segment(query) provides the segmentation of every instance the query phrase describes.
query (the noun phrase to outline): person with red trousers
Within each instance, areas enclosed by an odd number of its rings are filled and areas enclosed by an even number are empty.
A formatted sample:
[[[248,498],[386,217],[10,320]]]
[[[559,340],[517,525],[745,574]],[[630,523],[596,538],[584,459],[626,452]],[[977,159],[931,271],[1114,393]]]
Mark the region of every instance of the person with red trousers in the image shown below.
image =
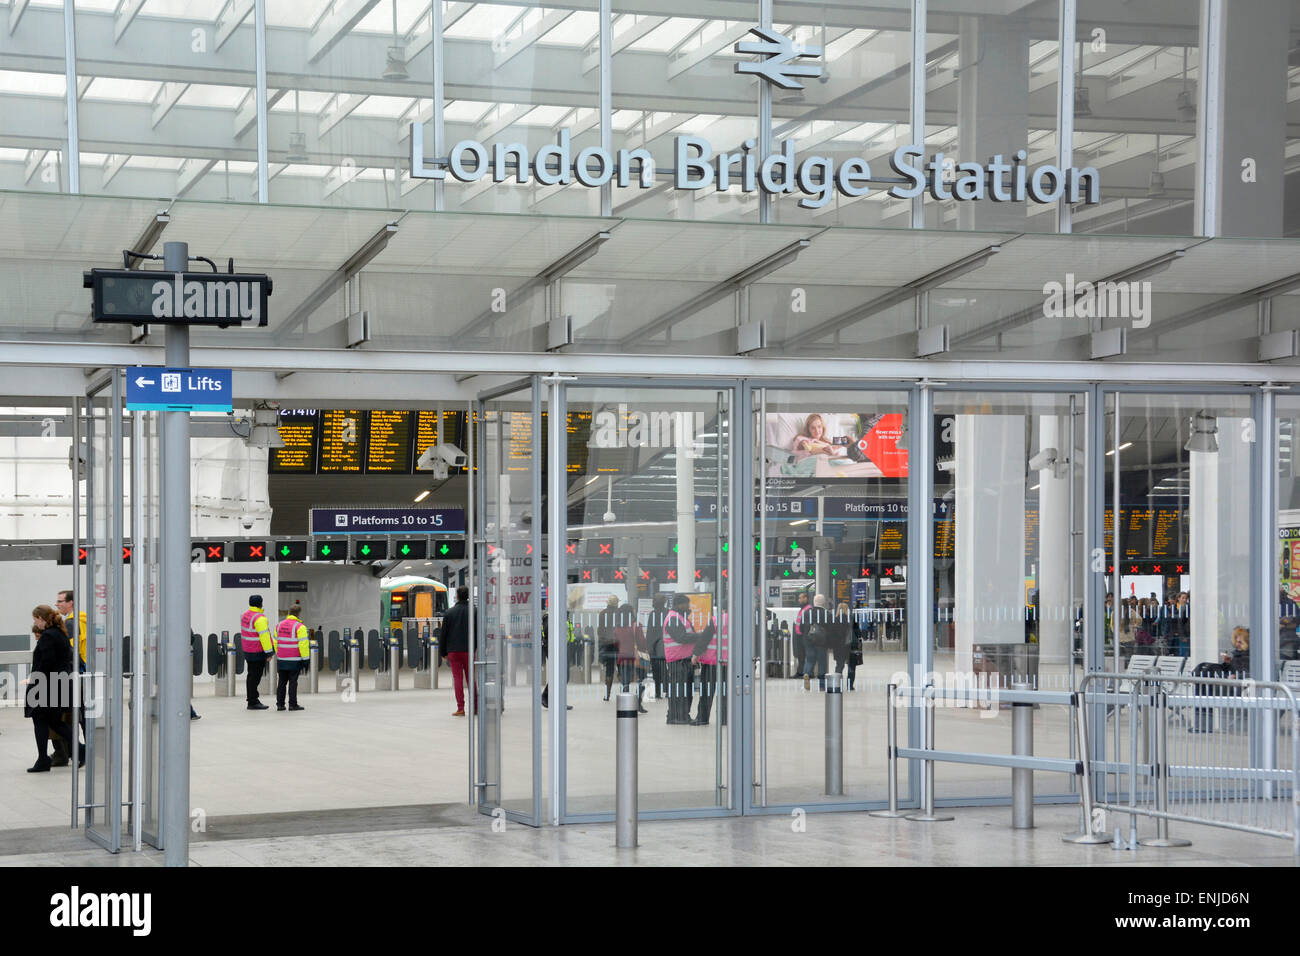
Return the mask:
[[[444,616],[440,646],[440,652],[447,660],[452,671],[457,708],[454,717],[465,717],[465,686],[470,678],[469,657],[469,631],[471,610],[469,602],[469,588],[461,584],[456,591],[457,602]]]

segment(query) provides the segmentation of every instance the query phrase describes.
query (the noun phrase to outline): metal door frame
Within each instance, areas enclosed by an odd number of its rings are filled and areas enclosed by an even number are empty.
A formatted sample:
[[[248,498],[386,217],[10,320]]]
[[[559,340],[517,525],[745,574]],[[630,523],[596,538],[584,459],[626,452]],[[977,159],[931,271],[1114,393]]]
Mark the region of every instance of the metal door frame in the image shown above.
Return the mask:
[[[122,659],[124,578],[122,561],[124,481],[123,452],[123,423],[124,373],[116,368],[107,376],[94,381],[87,389],[85,407],[87,429],[86,452],[86,516],[87,644],[87,673],[93,693],[87,714],[84,803],[74,791],[74,811],[83,810],[86,838],[112,853],[120,852],[122,834],[122,744],[123,740]],[[94,530],[100,518],[96,509],[96,446],[91,428],[96,419],[93,403],[105,401],[103,392],[108,391],[107,408],[103,418],[105,500],[107,513],[103,518],[106,540],[99,540]],[[103,661],[97,642],[98,613],[95,592],[103,586],[105,607]],[[96,766],[103,759],[107,793],[96,795]],[[95,572],[95,550],[104,550],[104,582],[97,581]],[[103,723],[109,752],[101,754],[94,740]],[[78,784],[74,769],[74,787]]]
[[[542,388],[540,376],[533,375],[480,393],[471,404],[471,440],[468,452],[471,474],[467,541],[471,547],[469,581],[475,614],[471,615],[470,640],[470,706],[474,711],[480,681],[492,676],[499,694],[504,690],[502,652],[504,645],[499,645],[495,660],[478,660],[477,637],[483,630],[486,603],[474,597],[475,568],[481,568],[481,577],[490,573],[487,561],[487,491],[487,404],[514,395],[530,403],[533,468],[529,472],[532,521],[527,543],[536,557],[529,600],[532,626],[530,664],[531,786],[531,805],[528,813],[501,806],[501,738],[499,721],[494,742],[483,731],[489,720],[500,720],[483,706],[470,721],[471,802],[480,813],[496,816],[499,809],[508,820],[536,828],[543,824],[543,781],[541,683],[543,676],[541,659],[542,571],[542,526],[543,502],[541,455],[542,446]],[[481,467],[476,466],[475,449],[480,449]],[[488,799],[494,788],[495,800]]]
[[[648,820],[737,816],[743,813],[743,797],[737,799],[741,777],[744,736],[740,724],[746,708],[735,705],[737,700],[750,694],[747,669],[743,664],[749,654],[747,602],[736,599],[748,587],[747,562],[736,562],[734,545],[727,553],[727,601],[729,674],[727,694],[715,698],[728,708],[726,761],[715,761],[715,772],[719,777],[724,762],[728,772],[719,785],[725,793],[724,806],[638,811],[639,819]],[[740,429],[746,428],[742,404],[743,380],[736,378],[677,378],[658,376],[557,375],[538,380],[551,386],[550,411],[558,411],[551,420],[558,435],[561,423],[567,421],[569,388],[620,388],[725,393],[730,426],[726,459],[729,479],[727,489],[728,513],[726,539],[733,545],[740,540],[736,501],[741,500],[747,456],[738,453]],[[568,667],[559,665],[568,655],[552,654],[548,676],[553,691],[551,722],[553,749],[550,822],[561,825],[613,821],[614,812],[570,813],[567,806],[567,776],[568,746],[566,711],[560,704],[567,699]],[[552,439],[549,451],[551,541],[567,540],[567,442]],[[549,580],[563,592],[567,584],[567,551],[553,547]],[[567,634],[567,602],[550,602],[550,633]],[[720,724],[715,724],[715,741],[722,743]]]

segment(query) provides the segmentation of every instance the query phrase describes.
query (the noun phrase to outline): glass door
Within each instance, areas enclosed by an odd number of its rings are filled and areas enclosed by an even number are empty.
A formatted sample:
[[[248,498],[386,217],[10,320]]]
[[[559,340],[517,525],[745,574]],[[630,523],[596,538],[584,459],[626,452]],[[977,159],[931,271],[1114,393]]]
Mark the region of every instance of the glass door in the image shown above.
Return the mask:
[[[639,382],[595,383],[578,381],[565,386],[564,537],[553,550],[563,565],[564,594],[550,597],[564,602],[568,667],[562,671],[565,709],[557,715],[566,747],[562,787],[565,822],[608,818],[614,811],[616,704],[620,691],[636,695],[639,709],[639,809],[643,815],[737,813],[740,805],[732,784],[732,736],[739,722],[734,690],[740,683],[732,661],[740,649],[733,629],[735,560],[732,497],[733,388],[644,386]],[[552,654],[561,645],[552,636]]]
[[[753,802],[756,807],[857,804],[887,800],[887,685],[902,682],[909,670],[907,572],[909,461],[906,392],[762,388],[753,393],[753,552],[756,597],[753,714]],[[906,764],[900,766],[900,799],[907,800]],[[907,743],[906,711],[900,711],[900,745]]]
[[[473,448],[469,450],[476,498],[472,535],[476,552],[472,600],[476,613],[471,645],[472,694],[470,702],[477,732],[474,784],[480,811],[539,827],[543,810],[541,731],[542,647],[543,518],[545,511],[543,464],[543,406],[539,386],[532,384],[481,397],[477,405]]]

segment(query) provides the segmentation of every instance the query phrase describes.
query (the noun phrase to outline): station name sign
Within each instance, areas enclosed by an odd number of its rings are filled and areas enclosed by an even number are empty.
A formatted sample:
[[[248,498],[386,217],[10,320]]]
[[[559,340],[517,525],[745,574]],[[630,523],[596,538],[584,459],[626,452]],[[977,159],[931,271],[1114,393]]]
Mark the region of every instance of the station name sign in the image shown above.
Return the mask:
[[[866,158],[853,156],[840,162],[824,154],[798,157],[794,140],[783,141],[780,151],[759,159],[756,139],[746,139],[738,151],[716,153],[707,139],[682,134],[673,139],[673,188],[683,190],[738,190],[744,193],[801,194],[800,207],[822,208],[838,194],[850,198],[866,196],[875,188],[888,183],[887,196],[908,200],[927,192],[937,200],[1051,203],[1064,198],[1073,203],[1100,203],[1100,173],[1094,166],[1061,168],[1047,163],[1029,169],[1026,149],[1019,149],[1008,159],[995,154],[987,164],[955,161],[939,152],[924,162],[924,147],[914,144],[897,147],[888,159],[893,179],[876,179]],[[472,139],[456,142],[445,159],[429,164],[424,154],[422,124],[411,123],[410,177],[417,179],[454,180],[471,184],[488,177],[495,183],[577,184],[594,188],[613,182],[622,187],[648,188],[655,183],[655,164],[651,153],[644,148],[609,150],[594,145],[573,153],[571,129],[559,129],[556,143],[543,146],[533,154],[519,142],[486,144]]]
[[[267,300],[272,291],[272,280],[264,274],[209,273],[162,273],[153,271],[93,269],[84,274],[83,286],[92,290],[92,315],[95,322],[142,324],[148,323],[226,326],[248,324],[267,326]]]

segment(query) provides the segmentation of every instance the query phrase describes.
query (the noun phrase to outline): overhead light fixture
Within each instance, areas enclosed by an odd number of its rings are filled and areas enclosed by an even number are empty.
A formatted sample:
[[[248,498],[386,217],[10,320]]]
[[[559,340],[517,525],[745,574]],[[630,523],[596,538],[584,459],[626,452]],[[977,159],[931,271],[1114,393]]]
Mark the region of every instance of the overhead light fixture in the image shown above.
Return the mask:
[[[790,522],[791,526],[800,525],[809,523],[811,519],[800,519]]]
[[[289,143],[286,158],[287,162],[302,163],[307,162],[309,157],[306,152],[306,136],[302,131],[297,130],[289,132]]]
[[[1074,114],[1076,118],[1081,117],[1092,117],[1092,112],[1090,106],[1090,93],[1088,87],[1081,85],[1076,85],[1074,92]]]
[[[409,79],[406,61],[405,46],[398,32],[398,19],[397,0],[393,0],[392,9],[393,43],[387,49],[386,65],[383,74],[383,79],[394,80],[404,80]]]
[[[245,440],[246,446],[254,448],[269,448],[276,449],[286,447],[279,431],[279,413],[277,408],[267,403],[261,403],[252,410],[249,433]]]
[[[1122,451],[1132,446],[1133,442],[1125,442],[1119,446],[1118,450]],[[1106,456],[1110,456],[1114,454],[1116,450],[1112,448],[1106,452]]]
[[[1201,410],[1192,417],[1192,433],[1183,448],[1190,452],[1217,453],[1219,449],[1217,438],[1217,418],[1206,410]]]
[[[428,497],[431,492],[428,488],[419,493],[414,499],[415,503],[421,502]]]

